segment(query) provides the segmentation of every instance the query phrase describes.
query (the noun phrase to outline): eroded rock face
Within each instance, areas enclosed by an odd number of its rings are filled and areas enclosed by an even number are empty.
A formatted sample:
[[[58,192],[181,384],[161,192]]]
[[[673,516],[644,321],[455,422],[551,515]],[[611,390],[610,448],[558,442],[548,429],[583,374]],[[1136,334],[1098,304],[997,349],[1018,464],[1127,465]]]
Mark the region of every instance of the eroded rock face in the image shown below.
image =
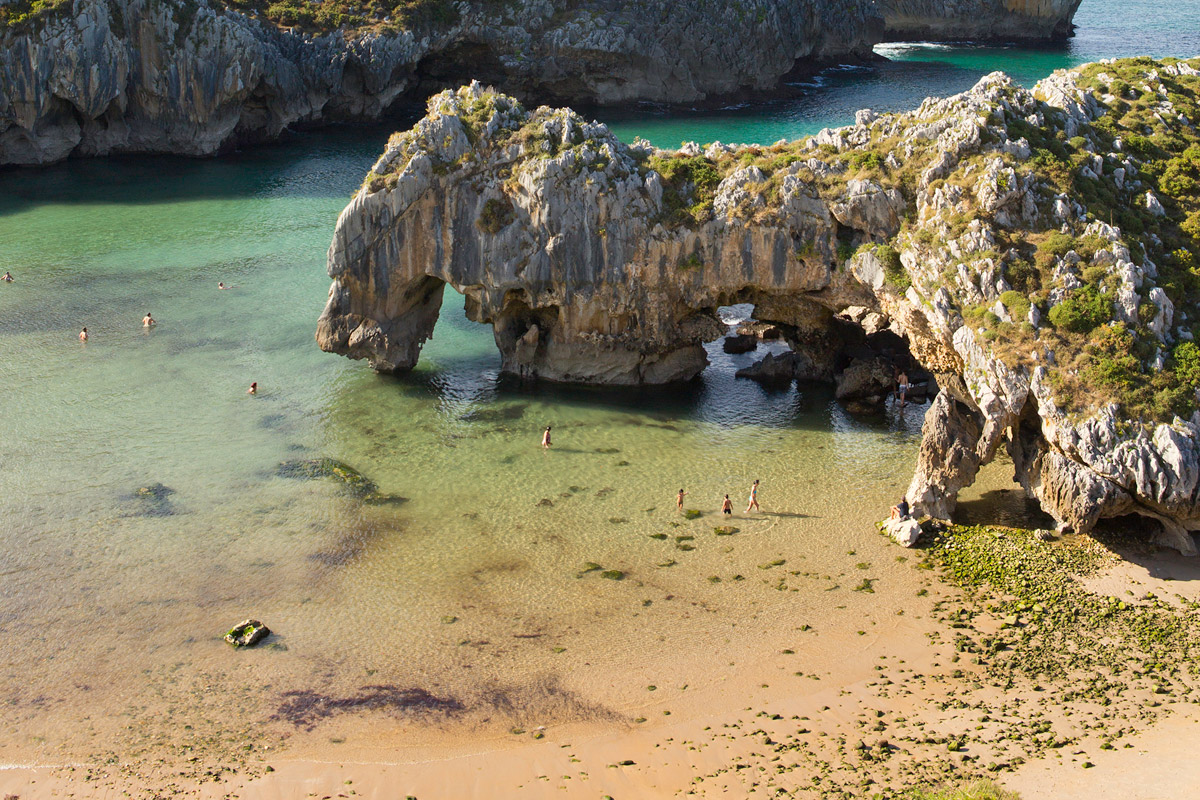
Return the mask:
[[[1185,377],[1161,375],[1193,337],[1182,309],[1194,300],[1178,285],[1158,287],[1161,270],[1149,257],[1163,237],[1177,241],[1191,202],[1177,198],[1164,217],[1149,212],[1137,221],[1154,233],[1136,256],[1118,227],[1086,218],[1083,203],[1066,193],[1024,136],[1038,125],[1060,143],[1069,132],[1078,137],[1060,157],[1130,201],[1146,193],[1133,155],[1095,152],[1120,145],[1090,126],[1107,108],[1087,82],[1112,83],[1104,69],[1146,72],[1143,91],[1157,93],[1158,72],[1172,78],[1172,110],[1158,100],[1163,125],[1186,137],[1181,107],[1200,96],[1200,68],[1188,62],[1151,67],[1118,63],[1055,74],[1029,92],[993,73],[964,95],[926,102],[907,114],[860,114],[856,125],[770,148],[689,145],[674,153],[621,144],[607,129],[564,109],[525,110],[515,101],[474,85],[430,99],[429,115],[412,130],[394,137],[339,221],[329,256],[330,296],[316,335],[323,349],[369,360],[380,371],[411,369],[435,324],[446,282],[467,296],[467,316],[493,325],[505,371],[531,378],[614,384],[658,383],[692,377],[705,365],[702,344],[727,332],[716,316],[718,306],[752,302],[756,319],[778,326],[795,352],[771,364],[771,374],[833,379],[841,367],[845,324],[868,325],[877,336],[900,336],[942,390],[927,414],[917,466],[907,496],[916,516],[951,517],[960,491],[1004,447],[1013,459],[1016,481],[1065,527],[1085,532],[1104,518],[1137,513],[1163,522],[1163,540],[1185,552],[1196,551],[1188,530],[1200,528],[1200,417]],[[1169,421],[1123,416],[1119,404],[1139,402],[1103,383],[1105,363],[1100,346],[1146,354],[1127,380],[1168,387],[1179,415]],[[1075,317],[1055,315],[1057,306],[1080,302],[1090,290],[1099,298],[1098,343],[1079,352]],[[1079,249],[1038,250],[1037,265],[1026,261],[1051,235],[1065,236]]]
[[[816,63],[835,58],[867,58],[883,26],[870,2],[836,3],[831,0],[776,0],[693,2],[605,0],[585,4],[571,0],[519,0],[511,4],[463,3],[456,23],[420,30],[310,34],[284,29],[211,0],[76,0],[64,7],[0,32],[0,163],[45,164],[73,155],[93,156],[121,152],[165,152],[204,156],[246,141],[274,138],[289,124],[374,119],[400,99],[433,82],[481,77],[516,93],[570,101],[608,104],[639,100],[689,102],[745,89],[770,89],[800,62]]]
[[[877,5],[885,20],[886,38],[893,41],[996,41],[1065,39],[1073,34],[1072,20],[1082,0],[878,0]]]

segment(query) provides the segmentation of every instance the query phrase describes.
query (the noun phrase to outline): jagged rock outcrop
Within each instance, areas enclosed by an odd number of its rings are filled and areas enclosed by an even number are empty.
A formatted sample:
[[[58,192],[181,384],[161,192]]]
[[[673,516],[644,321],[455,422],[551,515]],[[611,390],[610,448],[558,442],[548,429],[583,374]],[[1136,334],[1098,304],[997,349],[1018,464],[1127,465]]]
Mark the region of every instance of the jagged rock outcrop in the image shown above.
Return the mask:
[[[894,41],[1004,41],[1065,39],[1073,34],[1073,18],[1082,0],[876,0],[876,4],[885,21],[885,38]]]
[[[746,89],[770,89],[799,63],[867,57],[883,26],[870,3],[823,0],[720,0],[704,3],[663,0],[517,0],[513,3],[463,2],[455,22],[404,31],[385,26],[319,34],[278,27],[254,12],[244,13],[215,0],[74,0],[30,20],[0,28],[0,163],[45,164],[72,155],[101,155],[120,152],[167,152],[202,156],[248,140],[275,138],[288,125],[377,118],[398,100],[433,85],[482,78],[518,94],[604,104],[641,100],[689,102]]]
[[[515,95],[573,103],[615,104],[641,100],[686,104],[738,92],[776,89],[787,74],[834,60],[874,58],[870,48],[884,36],[881,9],[873,0],[636,0],[515,0],[509,4],[470,0],[444,4],[444,20],[402,27],[385,16],[322,32],[278,24],[249,1],[227,5],[223,0],[65,0],[20,20],[0,9],[0,164],[41,164],[66,158],[128,152],[165,152],[204,156],[247,142],[274,138],[290,125],[376,119],[397,103],[475,78],[490,82]],[[1065,5],[1061,0],[990,0],[983,15],[979,2],[895,2],[891,5],[895,25],[907,13],[955,38],[1016,29],[1031,37],[1062,24],[1047,8]]]
[[[616,384],[657,383],[692,377],[705,366],[702,344],[727,332],[715,313],[720,305],[753,302],[755,319],[778,325],[795,352],[789,361],[830,380],[844,362],[846,321],[871,319],[877,336],[903,334],[913,357],[935,376],[940,393],[926,415],[923,441],[908,498],[916,515],[951,516],[960,490],[1005,446],[1018,482],[1063,525],[1087,532],[1102,518],[1136,514],[1163,522],[1163,540],[1185,552],[1196,552],[1188,530],[1200,528],[1200,357],[1188,311],[1200,297],[1200,186],[1199,62],[1131,60],[1057,73],[1028,92],[997,72],[961,96],[929,100],[907,114],[861,114],[855,126],[772,147],[686,146],[676,153],[620,143],[606,128],[565,109],[524,110],[516,101],[475,85],[431,98],[428,117],[392,140],[339,220],[329,254],[330,296],[316,333],[320,346],[395,372],[413,367],[436,322],[445,283],[466,295],[468,317],[493,325],[504,371],[531,378]],[[1133,202],[1153,188],[1163,213]]]

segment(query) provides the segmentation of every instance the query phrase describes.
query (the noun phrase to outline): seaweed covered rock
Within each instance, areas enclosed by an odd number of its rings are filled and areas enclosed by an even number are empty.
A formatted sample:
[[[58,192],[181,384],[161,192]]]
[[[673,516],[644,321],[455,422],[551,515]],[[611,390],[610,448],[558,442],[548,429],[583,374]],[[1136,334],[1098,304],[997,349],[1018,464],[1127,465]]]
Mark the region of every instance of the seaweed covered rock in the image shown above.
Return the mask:
[[[527,377],[589,383],[650,384],[694,377],[706,364],[702,344],[726,334],[718,307],[753,302],[755,318],[778,328],[793,350],[789,369],[832,380],[849,358],[847,324],[899,339],[941,390],[927,414],[918,464],[908,494],[915,513],[949,519],[961,489],[1005,447],[1013,462],[1016,481],[1062,525],[1088,532],[1100,518],[1137,514],[1161,521],[1161,539],[1184,552],[1196,552],[1189,530],[1200,529],[1200,352],[1193,310],[1200,298],[1200,61],[1129,59],[1056,72],[1029,91],[996,72],[966,92],[896,114],[860,113],[855,125],[772,146],[688,145],[675,152],[622,143],[608,129],[565,109],[527,108],[477,84],[430,98],[428,117],[392,140],[339,220],[329,253],[330,295],[316,332],[320,346],[393,372],[412,368],[436,323],[445,282],[467,295],[467,316],[493,325],[504,371]]]
[[[271,631],[266,625],[256,619],[247,619],[230,629],[226,634],[224,638],[227,643],[236,648],[245,647],[252,647],[270,635]]]
[[[299,479],[313,479],[328,478],[338,483],[349,493],[369,505],[397,505],[407,502],[407,498],[396,495],[380,493],[376,484],[357,470],[345,463],[329,457],[293,460],[280,463],[275,472],[280,477]]]

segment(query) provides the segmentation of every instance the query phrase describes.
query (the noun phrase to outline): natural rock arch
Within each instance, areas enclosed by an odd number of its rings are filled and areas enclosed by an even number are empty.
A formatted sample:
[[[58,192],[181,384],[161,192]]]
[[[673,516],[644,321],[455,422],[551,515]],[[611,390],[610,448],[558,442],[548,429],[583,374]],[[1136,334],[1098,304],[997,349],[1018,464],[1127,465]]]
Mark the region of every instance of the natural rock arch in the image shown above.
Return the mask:
[[[1154,283],[1155,267],[1144,252],[1138,265],[1119,228],[1086,217],[1087,209],[1042,172],[1026,136],[1035,121],[1084,155],[1087,180],[1101,180],[1093,165],[1125,164],[1106,182],[1165,236],[1177,236],[1188,207],[1152,205],[1128,155],[1094,155],[1112,142],[1086,126],[1105,112],[1079,73],[1058,73],[1029,93],[995,73],[969,92],[896,116],[860,112],[857,125],[770,147],[689,146],[671,153],[619,142],[605,127],[564,109],[527,112],[512,99],[474,85],[430,99],[429,114],[408,132],[396,134],[339,220],[329,254],[330,298],[316,331],[321,348],[368,360],[380,371],[410,370],[436,321],[442,282],[464,293],[469,318],[492,323],[506,372],[559,381],[623,384],[663,383],[695,376],[705,365],[702,343],[724,333],[715,309],[735,301],[754,302],[757,318],[778,323],[814,372],[825,369],[844,343],[833,315],[851,305],[888,318],[943,389],[928,412],[909,498],[917,512],[948,518],[960,490],[1005,446],[1013,458],[1018,483],[1064,526],[1089,531],[1098,519],[1136,513],[1163,522],[1162,540],[1187,553],[1197,552],[1188,530],[1200,528],[1200,413],[1191,402],[1190,419],[1121,421],[1115,400],[1069,414],[1055,390],[1070,341],[1008,283],[1030,267],[1023,259],[1048,231],[1069,230],[1091,243],[1090,272],[1081,276],[1078,252],[1050,253],[1038,287],[1051,303],[1069,299],[1081,281],[1105,275],[1114,336],[1142,303],[1154,315],[1139,344],[1159,354],[1140,366],[1143,376],[1162,370],[1167,347],[1188,337],[1184,327],[1172,328],[1172,300]],[[1167,73],[1193,103],[1200,87],[1200,69],[1183,63],[1160,65],[1143,80]]]

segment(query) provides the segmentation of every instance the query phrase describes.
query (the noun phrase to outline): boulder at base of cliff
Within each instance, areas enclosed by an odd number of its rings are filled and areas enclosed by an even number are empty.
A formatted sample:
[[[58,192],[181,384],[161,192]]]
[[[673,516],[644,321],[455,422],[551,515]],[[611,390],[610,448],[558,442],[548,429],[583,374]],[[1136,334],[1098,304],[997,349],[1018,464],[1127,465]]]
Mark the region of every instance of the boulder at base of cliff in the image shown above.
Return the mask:
[[[232,628],[224,637],[225,641],[235,647],[251,647],[258,643],[272,633],[264,623],[254,619],[247,619]]]
[[[835,396],[840,400],[847,400],[872,398],[877,402],[882,402],[890,392],[893,383],[892,370],[887,362],[879,358],[872,359],[855,359],[836,379],[836,389]]]
[[[914,519],[910,517],[905,519],[889,519],[884,524],[884,530],[903,546],[911,548],[915,546],[922,532],[920,524]]]
[[[736,331],[739,336],[751,335],[765,341],[772,340],[777,340],[782,338],[782,332],[779,327],[770,323],[756,321],[752,321],[738,326]]]
[[[761,360],[748,367],[737,370],[734,377],[747,378],[766,383],[788,383],[796,377],[799,368],[797,355],[791,351],[777,356],[769,353]]]
[[[728,336],[724,339],[723,346],[724,353],[735,354],[750,352],[756,350],[758,346],[758,337],[752,334],[740,334]]]

